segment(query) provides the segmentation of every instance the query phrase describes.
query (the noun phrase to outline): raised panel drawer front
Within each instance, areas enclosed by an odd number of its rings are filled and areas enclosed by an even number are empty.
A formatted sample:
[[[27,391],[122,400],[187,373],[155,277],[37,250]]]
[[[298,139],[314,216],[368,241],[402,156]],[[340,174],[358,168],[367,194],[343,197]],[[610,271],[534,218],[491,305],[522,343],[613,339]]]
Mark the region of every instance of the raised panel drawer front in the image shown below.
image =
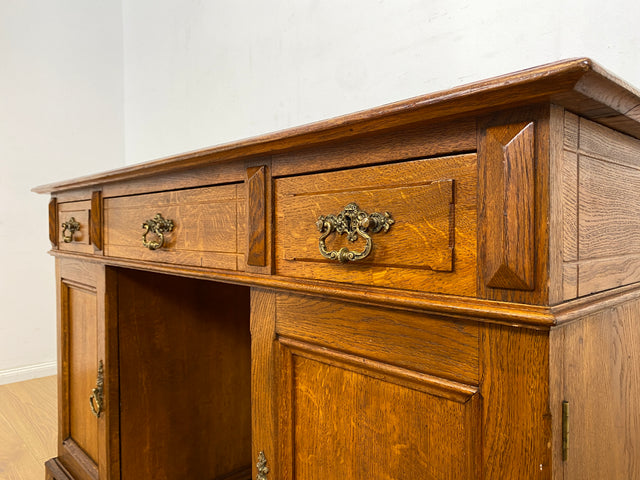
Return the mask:
[[[454,156],[424,159],[362,168],[276,179],[275,184],[276,212],[276,267],[278,274],[343,282],[473,296],[476,292],[476,227],[477,223],[476,202],[477,173],[475,153]],[[340,234],[340,229],[331,231],[321,243],[323,220],[356,216],[348,210],[354,204],[369,217],[361,227],[370,237],[370,241],[357,230],[356,235]],[[379,231],[372,232],[377,222]]]
[[[105,255],[129,259],[234,270],[244,270],[244,256],[246,225],[246,201],[244,185],[235,184],[122,197],[104,199]],[[158,214],[163,219],[172,223],[171,227],[159,232],[163,235],[153,234],[153,222],[159,219]],[[145,222],[152,227],[143,239]]]
[[[58,242],[57,242],[59,250],[80,253],[94,253],[94,248],[91,243],[90,228],[90,215],[91,201],[81,201],[67,202],[58,204]]]

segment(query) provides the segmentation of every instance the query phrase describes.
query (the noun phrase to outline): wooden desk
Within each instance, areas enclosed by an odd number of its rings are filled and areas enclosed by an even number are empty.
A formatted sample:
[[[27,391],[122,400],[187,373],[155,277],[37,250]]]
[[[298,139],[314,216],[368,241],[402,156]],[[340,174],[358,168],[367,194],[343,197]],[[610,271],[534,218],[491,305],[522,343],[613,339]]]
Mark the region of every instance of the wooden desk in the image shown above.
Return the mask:
[[[50,234],[58,281],[60,429],[58,457],[47,463],[47,479],[256,479],[260,480],[361,479],[640,479],[640,95],[585,58],[553,64],[299,128],[34,189],[50,195]]]

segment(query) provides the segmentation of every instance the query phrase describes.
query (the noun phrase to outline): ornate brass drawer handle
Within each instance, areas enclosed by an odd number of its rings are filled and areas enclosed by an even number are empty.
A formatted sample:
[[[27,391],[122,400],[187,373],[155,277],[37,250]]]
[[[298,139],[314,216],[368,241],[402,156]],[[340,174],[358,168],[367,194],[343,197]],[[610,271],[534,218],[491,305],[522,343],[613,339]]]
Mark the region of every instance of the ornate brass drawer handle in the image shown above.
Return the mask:
[[[372,251],[373,243],[369,233],[387,232],[395,222],[388,212],[368,214],[360,209],[356,203],[350,203],[337,215],[320,216],[316,224],[321,236],[319,240],[319,250],[324,257],[333,260],[337,260],[342,263],[364,259]],[[340,234],[346,234],[349,241],[354,242],[361,236],[366,242],[364,250],[360,252],[348,250],[345,246],[338,251],[328,251],[324,240],[334,231]]]
[[[264,452],[260,451],[258,456],[258,460],[256,464],[258,474],[257,472],[256,480],[267,480],[267,474],[269,473],[269,469],[267,466],[267,461]]]
[[[72,217],[66,222],[62,223],[62,227],[63,243],[70,243],[73,241],[73,237],[74,233],[80,230],[80,224],[76,221],[74,217]],[[69,232],[67,235],[67,229]]]
[[[145,247],[151,250],[162,248],[165,239],[164,234],[172,231],[174,227],[174,224],[172,220],[164,219],[159,212],[153,219],[145,221],[142,225],[144,232],[142,236],[143,244]],[[147,236],[150,231],[159,239],[156,241],[147,241]]]
[[[99,363],[97,376],[96,387],[92,389],[92,392],[89,398],[90,407],[93,414],[98,418],[99,418],[103,410],[103,395],[104,377],[103,364],[102,359]]]

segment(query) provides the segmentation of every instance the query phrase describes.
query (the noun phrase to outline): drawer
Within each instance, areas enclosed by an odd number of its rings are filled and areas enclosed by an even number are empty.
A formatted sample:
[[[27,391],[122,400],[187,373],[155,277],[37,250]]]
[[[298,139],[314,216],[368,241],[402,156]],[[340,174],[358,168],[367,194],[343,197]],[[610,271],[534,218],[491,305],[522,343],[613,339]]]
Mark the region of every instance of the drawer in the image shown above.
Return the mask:
[[[109,198],[104,199],[104,219],[105,255],[130,259],[233,270],[244,270],[244,255],[246,239],[246,197],[244,184],[227,185],[172,191],[150,194]],[[162,236],[154,234],[152,227],[144,239],[151,245],[143,245],[144,223],[151,224],[158,214],[165,220],[173,223],[171,231],[161,232]]]
[[[276,270],[282,275],[368,285],[472,296],[476,294],[477,243],[476,239],[477,217],[476,204],[477,170],[475,154],[465,154],[293,177],[279,178],[275,182],[276,236]],[[334,231],[324,238],[324,256],[321,250],[321,234],[317,223],[321,217],[325,221],[355,216],[346,207],[354,204],[369,216],[371,226],[387,212],[392,222],[375,234],[368,228],[369,241],[357,232],[352,238]],[[352,251],[358,258],[370,248],[370,252],[364,258],[343,262],[326,256],[339,257],[338,251]]]
[[[57,206],[58,232],[58,240],[57,244],[59,250],[80,253],[93,254],[95,250],[91,242],[90,227],[91,203],[89,199],[85,201],[79,201],[59,203]]]
[[[479,381],[479,329],[477,323],[447,319],[425,314],[392,310],[379,307],[366,306],[314,297],[291,294],[278,294],[276,298],[276,331],[278,335],[361,357],[460,382],[470,385],[477,385]]]

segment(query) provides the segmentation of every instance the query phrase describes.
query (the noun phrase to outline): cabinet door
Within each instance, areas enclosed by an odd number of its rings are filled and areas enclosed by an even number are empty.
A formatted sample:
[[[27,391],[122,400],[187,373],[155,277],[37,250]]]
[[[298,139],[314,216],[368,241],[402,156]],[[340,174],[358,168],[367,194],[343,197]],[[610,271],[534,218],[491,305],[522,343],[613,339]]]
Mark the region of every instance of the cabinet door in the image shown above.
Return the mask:
[[[58,459],[76,480],[111,478],[108,471],[112,463],[108,461],[108,453],[111,449],[107,442],[107,431],[114,433],[113,438],[117,438],[117,434],[109,426],[117,427],[117,408],[111,414],[109,407],[111,398],[115,393],[111,383],[118,365],[112,365],[107,355],[106,310],[105,292],[106,288],[105,266],[93,263],[68,259],[59,259],[57,263],[59,338],[59,434]]]
[[[279,338],[279,407],[280,479],[305,480],[335,478],[358,480],[378,479],[415,480],[463,478],[479,478],[480,397],[476,388],[449,381],[293,340]]]

